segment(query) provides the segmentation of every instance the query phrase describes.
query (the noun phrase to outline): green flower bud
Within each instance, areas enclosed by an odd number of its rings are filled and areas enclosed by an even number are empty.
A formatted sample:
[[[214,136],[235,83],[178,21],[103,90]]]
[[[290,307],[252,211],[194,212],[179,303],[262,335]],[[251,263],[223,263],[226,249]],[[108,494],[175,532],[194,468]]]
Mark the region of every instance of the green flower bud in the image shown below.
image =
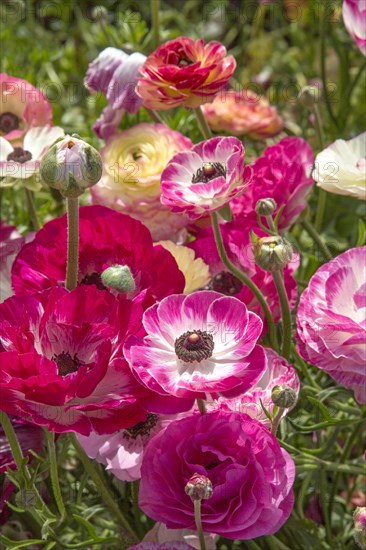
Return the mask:
[[[45,154],[42,158],[40,165],[40,175],[43,182],[50,187],[58,190],[65,197],[74,198],[80,196],[86,189],[91,187],[98,182],[102,174],[102,162],[100,154],[91,146],[81,139],[75,134],[66,136],[56,141]]]
[[[91,14],[94,21],[98,21],[105,20],[107,17],[108,13],[107,9],[103,6],[102,5],[98,5],[93,7]]]
[[[313,108],[315,104],[319,103],[320,99],[320,91],[318,87],[314,86],[310,86],[308,85],[303,88],[300,92],[298,96],[298,99],[301,104],[309,109]]]
[[[200,500],[207,499],[211,497],[213,493],[212,483],[210,479],[205,476],[201,474],[195,473],[188,481],[185,487],[185,492],[190,496],[192,500]]]
[[[265,198],[257,201],[255,209],[257,214],[261,216],[265,216],[273,214],[277,206],[276,202],[271,198]]]
[[[297,400],[297,394],[294,389],[287,385],[277,385],[273,387],[271,395],[272,400],[275,405],[281,408],[286,408],[284,409],[290,408],[294,406]]]
[[[109,288],[114,289],[122,293],[132,292],[136,289],[136,285],[130,269],[128,266],[118,265],[113,265],[103,271],[101,275],[101,279],[104,285]]]
[[[279,236],[268,236],[256,240],[254,244],[254,252],[255,260],[258,266],[267,271],[276,271],[284,268],[292,258],[292,248],[289,242]]]

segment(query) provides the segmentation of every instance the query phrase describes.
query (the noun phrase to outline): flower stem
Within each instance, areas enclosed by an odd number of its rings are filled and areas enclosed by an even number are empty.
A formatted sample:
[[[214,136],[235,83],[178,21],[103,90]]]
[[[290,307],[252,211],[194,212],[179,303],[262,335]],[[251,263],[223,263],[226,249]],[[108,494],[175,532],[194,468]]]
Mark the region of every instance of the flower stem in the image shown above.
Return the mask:
[[[40,226],[37,214],[37,212],[35,204],[34,195],[33,191],[32,191],[25,187],[25,192],[28,205],[29,213],[31,222],[34,230],[37,231],[40,229]]]
[[[201,501],[199,498],[198,500],[194,500],[194,510],[196,526],[197,531],[199,539],[201,550],[206,550],[206,546],[205,542],[204,535],[202,528],[201,517]]]
[[[283,416],[284,411],[285,409],[280,407],[277,409],[279,409],[277,413],[273,419],[271,429],[271,433],[275,436],[276,436],[277,430],[280,422]]]
[[[158,112],[149,108],[145,107],[145,109],[148,114],[153,121],[157,123],[164,124],[164,121]]]
[[[79,201],[78,197],[74,198],[67,197],[68,238],[67,236],[67,259],[66,282],[66,287],[69,291],[75,289],[77,285],[78,271],[78,254],[79,232]]]
[[[283,275],[283,271],[273,271],[272,274],[273,278],[277,291],[280,302],[283,330],[282,355],[285,359],[289,360],[292,340],[291,313],[287,295],[284,283]]]
[[[334,258],[333,257],[327,246],[324,242],[322,238],[316,230],[308,220],[303,220],[302,223],[303,227],[312,238],[313,240],[318,246],[324,257],[328,260],[332,260]]]
[[[244,273],[237,268],[229,259],[226,253],[219,225],[217,214],[214,211],[211,215],[211,220],[216,244],[220,258],[224,265],[244,284],[250,289],[257,299],[261,306],[265,315],[268,325],[269,336],[271,344],[276,350],[277,344],[274,323],[270,309],[262,293],[255,283]]]
[[[151,0],[151,9],[152,27],[153,33],[154,49],[158,48],[160,44],[159,20],[159,14],[160,0]]]
[[[95,467],[93,462],[88,458],[78,441],[74,433],[69,433],[70,439],[85,470],[93,481],[98,491],[104,502],[111,512],[119,522],[133,538],[136,542],[137,537],[129,523],[125,518],[105,484],[104,481]]]
[[[323,189],[319,189],[317,210],[315,224],[315,228],[317,232],[321,231],[325,209],[326,200],[327,194]],[[319,108],[317,104],[313,104],[313,111],[315,119],[315,127],[319,145],[320,149],[324,151],[325,145],[324,134],[322,121]]]
[[[61,522],[66,515],[66,510],[63,501],[58,476],[58,469],[55,446],[54,433],[45,430],[50,466],[51,483],[57,507],[61,516]]]
[[[337,128],[339,128],[339,123],[333,112],[330,101],[328,93],[326,73],[326,34],[328,22],[328,18],[329,12],[328,7],[328,3],[326,0],[324,3],[322,16],[320,20],[320,61],[321,77],[323,86],[323,90],[326,108],[330,118]]]
[[[194,109],[194,111],[198,124],[200,130],[204,139],[209,139],[212,137],[212,133],[209,127],[202,111],[201,107],[199,107]]]

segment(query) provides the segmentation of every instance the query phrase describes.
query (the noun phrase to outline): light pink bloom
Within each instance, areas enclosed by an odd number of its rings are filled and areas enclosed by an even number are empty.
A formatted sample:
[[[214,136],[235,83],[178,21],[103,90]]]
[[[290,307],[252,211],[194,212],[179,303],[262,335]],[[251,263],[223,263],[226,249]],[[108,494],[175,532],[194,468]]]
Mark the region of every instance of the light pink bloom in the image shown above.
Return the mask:
[[[244,178],[244,148],[240,140],[234,137],[215,137],[194,146],[191,151],[175,154],[161,175],[162,203],[170,207],[173,212],[184,212],[193,220],[220,209],[246,190],[248,183]]]
[[[361,247],[348,250],[329,262],[320,267],[301,296],[297,315],[298,341],[298,348],[301,356],[312,364],[322,369],[335,379],[337,383],[354,390],[356,401],[366,405],[366,251],[366,247]]]
[[[212,291],[200,291],[186,296],[182,294],[169,296],[145,311],[142,323],[148,335],[143,338],[131,337],[126,341],[125,354],[133,372],[144,385],[161,395],[173,395],[177,397],[190,397],[205,398],[206,393],[218,394],[230,391],[230,395],[237,395],[253,387],[265,370],[266,364],[263,349],[256,344],[262,329],[262,322],[256,314],[249,312],[244,304],[235,298],[224,296]]]
[[[11,142],[20,142],[26,132],[33,127],[52,125],[52,110],[50,104],[45,98],[41,91],[25,80],[10,76],[5,73],[0,73],[0,136]]]
[[[350,35],[357,44],[362,54],[366,57],[366,0],[343,0],[342,10],[344,23],[347,30]]]
[[[169,529],[162,523],[157,522],[151,530],[144,537],[143,541],[169,545],[174,541],[180,540],[188,544],[196,550],[200,550],[201,548],[198,536],[196,530],[182,529]],[[204,533],[205,542],[206,546],[206,550],[216,550],[216,542],[217,536],[209,533]]]

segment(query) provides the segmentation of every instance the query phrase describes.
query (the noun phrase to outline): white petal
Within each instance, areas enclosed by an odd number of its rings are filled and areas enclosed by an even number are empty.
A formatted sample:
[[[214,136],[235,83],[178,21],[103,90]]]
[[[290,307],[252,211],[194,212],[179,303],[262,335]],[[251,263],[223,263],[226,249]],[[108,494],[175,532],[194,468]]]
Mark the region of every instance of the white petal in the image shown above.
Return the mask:
[[[32,159],[39,159],[46,149],[48,149],[54,142],[57,139],[64,136],[64,130],[60,127],[52,127],[46,126],[44,127],[38,127],[32,128],[25,134],[23,149],[29,151],[32,155]]]
[[[5,139],[1,137],[0,138],[0,161],[6,161],[6,160],[8,156],[13,150],[13,148],[11,144]]]

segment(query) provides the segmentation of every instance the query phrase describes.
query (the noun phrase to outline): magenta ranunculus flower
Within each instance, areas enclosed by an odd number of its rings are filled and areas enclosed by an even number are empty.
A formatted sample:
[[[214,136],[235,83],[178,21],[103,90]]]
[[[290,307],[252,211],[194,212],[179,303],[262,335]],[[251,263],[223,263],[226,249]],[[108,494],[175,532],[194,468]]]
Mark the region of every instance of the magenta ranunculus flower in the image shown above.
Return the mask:
[[[136,52],[130,55],[119,49],[108,47],[100,53],[98,57],[89,64],[84,83],[87,88],[96,92],[102,92],[107,98],[109,104],[105,109],[93,128],[99,137],[103,139],[107,139],[115,133],[121,119],[124,110],[131,113],[136,113],[142,104],[142,100],[135,92],[135,87],[139,69],[146,60],[146,56],[140,53]]]
[[[307,197],[311,190],[314,183],[311,174],[314,162],[314,155],[309,145],[304,139],[296,137],[285,137],[276,144],[266,148],[263,154],[245,169],[251,171],[251,180],[247,192],[242,196],[233,200],[231,204],[232,210],[235,216],[256,219],[255,207],[258,200],[265,198],[273,198],[277,205],[276,214],[281,206],[285,206],[279,222],[279,229],[289,228],[296,220],[299,215],[307,206]]]
[[[139,497],[140,508],[150,517],[166,524],[168,528],[178,529],[182,528],[195,529],[193,500],[185,493],[185,484],[196,472],[207,477],[212,481],[213,493],[211,497],[201,502],[202,526],[204,531],[215,533],[228,538],[246,540],[275,533],[286,521],[291,513],[294,499],[292,489],[295,472],[295,466],[290,456],[280,446],[277,440],[262,424],[246,415],[236,412],[217,411],[204,414],[196,414],[171,423],[166,429],[155,436],[147,445],[143,461]]]
[[[225,86],[234,73],[236,66],[236,62],[233,56],[228,56],[225,47],[217,41],[212,41],[205,45],[202,39],[196,41],[187,37],[181,37],[163,44],[147,58],[140,70],[142,77],[138,79],[136,92],[142,99],[145,107],[158,110],[166,110],[181,105],[191,108],[196,108],[205,103],[212,101],[219,90]]]
[[[263,348],[256,344],[262,330],[262,322],[258,316],[248,311],[245,305],[235,298],[229,297],[210,291],[201,291],[187,295],[170,295],[144,312],[143,324],[147,334],[143,339],[133,335],[126,341],[125,354],[133,372],[144,385],[160,394],[187,398],[192,397],[205,398],[206,393],[215,394],[228,392],[237,395],[253,387],[265,370],[266,364]]]
[[[357,45],[364,56],[366,56],[366,4],[365,0],[343,0],[342,9],[343,18],[346,29]]]
[[[311,279],[309,285],[302,294],[297,312],[297,326],[298,348],[301,356],[312,364],[324,370],[338,383],[354,391],[356,400],[366,405],[366,247],[361,247],[348,250],[329,262],[320,267]]]
[[[96,205],[80,207],[79,281],[79,285],[95,285],[100,289],[106,289],[101,279],[101,273],[110,266],[118,264],[129,267],[135,283],[135,290],[128,293],[127,297],[132,298],[142,291],[147,291],[155,299],[160,299],[170,294],[184,291],[185,279],[172,255],[161,246],[154,246],[150,233],[140,222],[120,213],[105,207]],[[67,218],[63,216],[47,223],[36,235],[34,241],[24,246],[13,265],[12,278],[13,287],[16,294],[35,292],[55,286],[63,286],[65,281],[67,250]]]
[[[246,190],[248,183],[244,177],[244,148],[240,140],[234,137],[215,137],[197,144],[189,151],[176,154],[170,161],[163,172],[161,178],[161,185],[162,193],[161,202],[170,207],[173,212],[185,212],[193,220],[220,209]],[[250,177],[248,169],[247,174],[247,181]]]
[[[41,91],[25,80],[14,77],[4,73],[0,73],[0,136],[4,137],[7,141],[16,142],[21,141],[25,132],[34,127],[44,126],[48,126],[52,125],[52,111],[51,106]]]

